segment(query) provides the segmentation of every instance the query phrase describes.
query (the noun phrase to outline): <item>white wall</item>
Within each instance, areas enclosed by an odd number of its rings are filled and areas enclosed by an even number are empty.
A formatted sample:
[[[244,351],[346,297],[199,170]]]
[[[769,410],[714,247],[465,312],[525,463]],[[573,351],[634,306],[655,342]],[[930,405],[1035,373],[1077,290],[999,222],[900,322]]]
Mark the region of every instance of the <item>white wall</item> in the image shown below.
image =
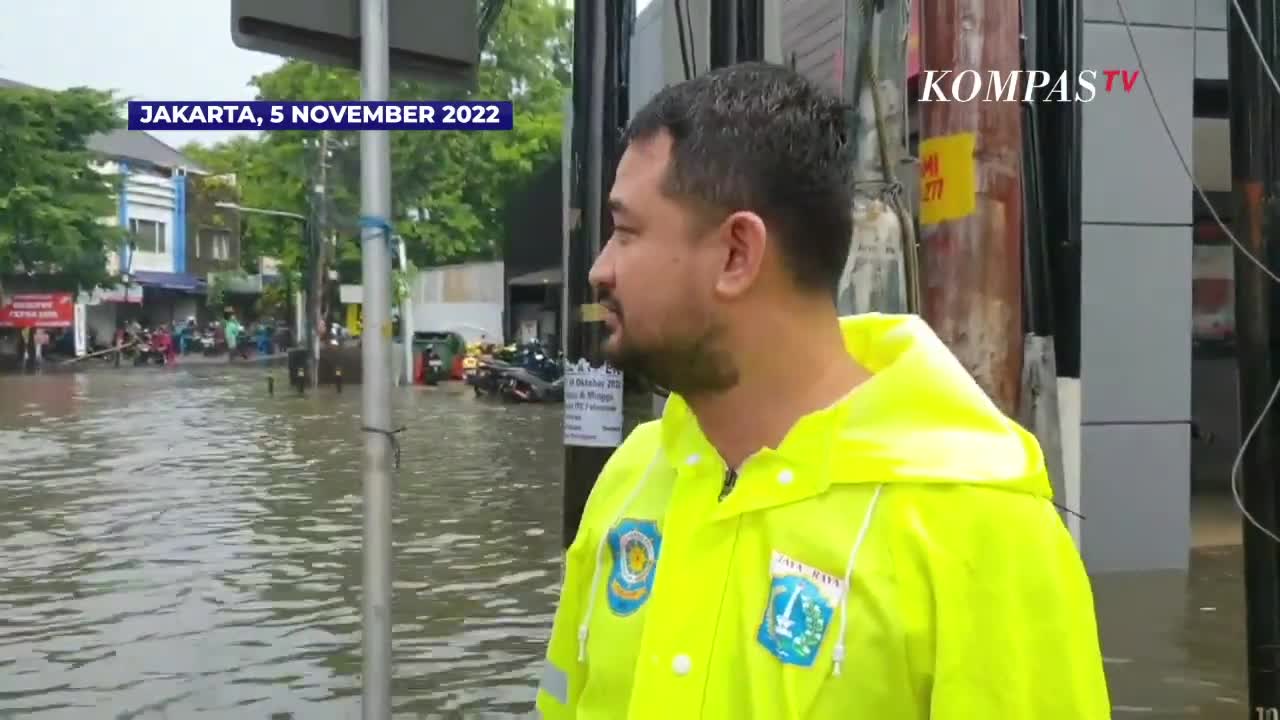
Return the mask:
[[[438,331],[456,331],[469,341],[479,340],[482,334],[490,341],[503,342],[505,337],[503,330],[503,309],[505,301],[504,268],[502,261],[453,265],[418,271],[410,282],[413,327],[415,332]],[[343,304],[358,304],[363,302],[363,288],[358,285],[343,285],[340,289]]]
[[[144,219],[164,224],[165,253],[135,252],[131,270],[175,272],[173,241],[175,236],[174,220],[175,200],[172,179],[138,173],[129,173],[127,187],[127,215],[129,219]]]
[[[456,331],[469,342],[479,341],[482,335],[488,340],[494,342],[505,342],[502,323],[502,305],[493,303],[426,303],[413,305],[413,318],[415,331]]]

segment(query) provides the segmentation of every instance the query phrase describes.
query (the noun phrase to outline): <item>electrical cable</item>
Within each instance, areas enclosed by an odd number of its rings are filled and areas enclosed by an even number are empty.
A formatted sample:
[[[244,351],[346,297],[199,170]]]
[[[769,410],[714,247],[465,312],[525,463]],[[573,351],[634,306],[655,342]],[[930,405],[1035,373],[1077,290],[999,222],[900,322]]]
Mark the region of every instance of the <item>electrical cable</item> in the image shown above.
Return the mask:
[[[1160,122],[1188,179],[1215,221],[1236,248],[1270,279],[1280,285],[1280,277],[1258,258],[1238,239],[1218,213],[1195,177],[1193,170],[1179,147],[1165,115],[1157,99],[1134,36],[1133,29],[1121,0],[1115,1],[1135,56],[1139,71],[1143,79]],[[1257,418],[1244,437],[1231,469],[1231,489],[1234,503],[1249,524],[1280,545],[1280,535],[1260,523],[1246,508],[1240,493],[1239,482],[1240,470],[1249,445],[1264,422],[1272,407],[1280,396],[1280,382],[1277,383]],[[1265,55],[1250,29],[1238,0],[1232,0],[1258,57],[1258,62],[1266,71],[1280,94],[1280,85],[1266,61]]]
[[[676,26],[685,81],[693,78],[693,70],[691,67],[688,44],[692,39],[686,40],[686,29],[682,11],[683,3],[679,0],[674,0],[674,8],[676,19]]]
[[[692,71],[689,76],[690,80],[697,71],[698,67],[696,51],[696,36],[690,11],[688,2],[678,2],[679,6],[683,7],[684,15],[684,22],[688,32],[689,38],[689,44],[690,62]]]

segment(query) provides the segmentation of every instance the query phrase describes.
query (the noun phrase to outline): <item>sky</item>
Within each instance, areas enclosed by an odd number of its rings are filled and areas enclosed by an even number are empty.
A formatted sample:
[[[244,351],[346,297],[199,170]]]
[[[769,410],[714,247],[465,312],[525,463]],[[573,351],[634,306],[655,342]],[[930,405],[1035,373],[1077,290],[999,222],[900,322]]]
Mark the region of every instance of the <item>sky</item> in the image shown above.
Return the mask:
[[[279,57],[239,49],[231,42],[229,1],[221,0],[0,0],[0,77],[52,89],[82,86],[117,90],[120,96],[153,101],[214,100],[246,100],[254,98],[250,77],[275,69],[282,61]],[[157,131],[152,134],[175,147],[191,141],[214,143],[237,133],[213,131]],[[638,11],[653,0],[637,0]]]
[[[0,77],[52,89],[82,86],[117,90],[120,96],[151,100],[249,100],[255,96],[248,84],[251,77],[281,65],[281,58],[237,48],[231,41],[229,1],[217,0],[0,0]],[[175,147],[191,141],[216,142],[236,133],[210,131],[157,131],[152,134]]]

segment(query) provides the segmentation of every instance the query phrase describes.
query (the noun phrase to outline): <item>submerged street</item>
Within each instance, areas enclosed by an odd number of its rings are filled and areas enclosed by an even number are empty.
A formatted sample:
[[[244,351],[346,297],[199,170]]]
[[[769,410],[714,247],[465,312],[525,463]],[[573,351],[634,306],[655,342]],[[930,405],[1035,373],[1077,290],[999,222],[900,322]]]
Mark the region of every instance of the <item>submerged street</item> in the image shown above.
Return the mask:
[[[294,397],[277,373],[277,397],[267,397],[265,369],[206,365],[194,368],[121,370],[79,375],[0,376],[0,556],[0,718],[157,718],[334,720],[359,717],[361,518],[359,386]],[[394,626],[397,717],[495,718],[527,716],[559,584],[561,405],[504,405],[478,401],[460,387],[396,392],[403,451],[397,503]],[[1197,549],[1190,578],[1181,574],[1098,577],[1095,586],[1115,717],[1243,719],[1249,711],[1244,694],[1241,556],[1237,549]]]
[[[361,517],[359,387],[299,399],[286,392],[267,398],[263,371],[221,368],[169,371],[125,371],[84,376],[0,377],[0,452],[7,468],[0,475],[0,555],[0,717],[81,718],[359,718]],[[559,583],[559,407],[503,407],[436,392],[400,393],[405,424],[396,527],[395,631],[398,709],[413,717],[495,717],[527,713]]]

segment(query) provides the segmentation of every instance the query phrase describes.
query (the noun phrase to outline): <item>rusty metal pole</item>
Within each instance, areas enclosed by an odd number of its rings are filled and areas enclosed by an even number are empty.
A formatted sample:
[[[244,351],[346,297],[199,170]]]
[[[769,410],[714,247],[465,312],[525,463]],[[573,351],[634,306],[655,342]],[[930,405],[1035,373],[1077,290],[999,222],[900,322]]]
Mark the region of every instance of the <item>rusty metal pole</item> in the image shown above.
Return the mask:
[[[1019,101],[986,101],[992,70],[1007,78],[1021,67],[1019,15],[1019,0],[932,0],[922,3],[923,65],[922,94],[932,76],[947,100],[921,95],[921,231],[923,316],[1004,412],[1016,418],[1019,410],[1023,340],[1022,283],[1022,199],[1021,176],[1022,133]]]

